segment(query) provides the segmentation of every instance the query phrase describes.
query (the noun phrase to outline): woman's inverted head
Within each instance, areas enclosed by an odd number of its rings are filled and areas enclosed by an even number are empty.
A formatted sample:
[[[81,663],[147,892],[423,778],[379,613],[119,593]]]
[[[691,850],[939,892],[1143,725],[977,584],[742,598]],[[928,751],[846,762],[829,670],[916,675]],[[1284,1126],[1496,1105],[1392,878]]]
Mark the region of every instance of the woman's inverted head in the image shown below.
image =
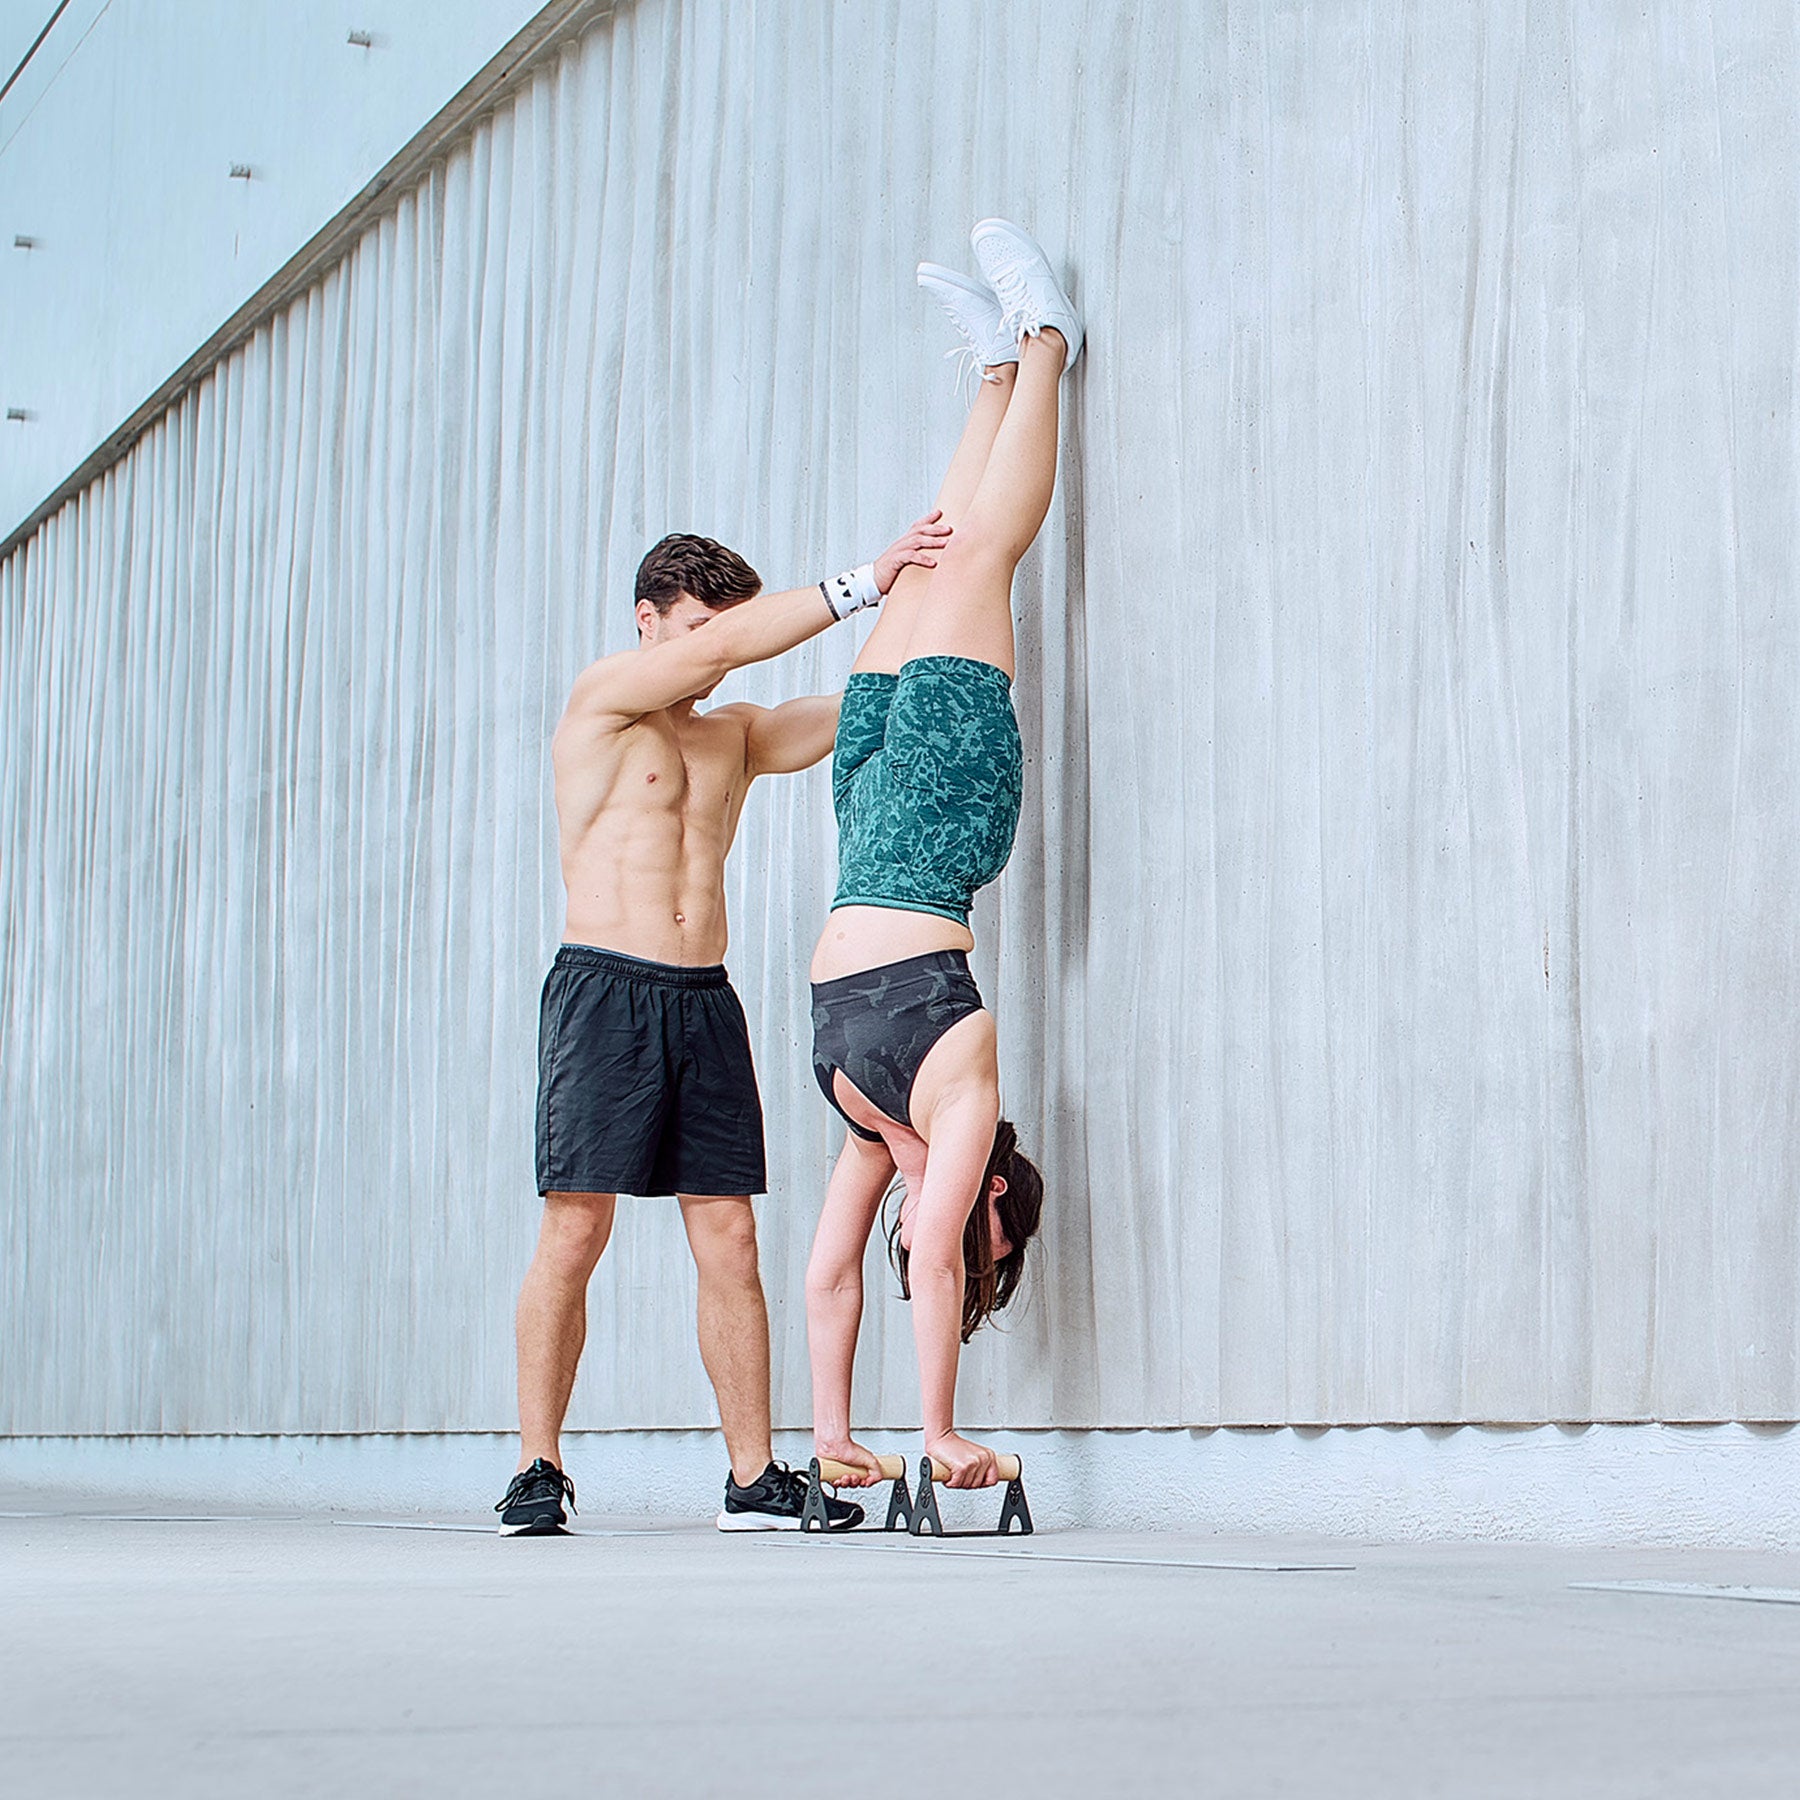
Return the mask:
[[[1041,1224],[1044,1187],[1040,1169],[1019,1149],[1016,1128],[1009,1120],[1000,1119],[979,1195],[963,1231],[964,1290],[960,1340],[966,1344],[981,1326],[1010,1303],[1020,1284],[1029,1242]],[[902,1222],[897,1213],[889,1233],[890,1260],[899,1276],[903,1295],[910,1299],[909,1253],[901,1238]]]

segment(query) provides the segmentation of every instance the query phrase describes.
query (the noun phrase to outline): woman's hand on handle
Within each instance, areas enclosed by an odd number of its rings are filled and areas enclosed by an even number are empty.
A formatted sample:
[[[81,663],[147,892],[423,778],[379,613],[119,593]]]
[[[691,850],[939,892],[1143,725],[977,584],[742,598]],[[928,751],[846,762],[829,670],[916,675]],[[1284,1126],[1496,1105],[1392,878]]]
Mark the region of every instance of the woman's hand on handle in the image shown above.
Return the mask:
[[[934,510],[920,519],[876,559],[873,565],[876,583],[883,595],[890,592],[902,569],[911,564],[930,569],[936,567],[937,557],[951,534],[952,528],[939,511]]]
[[[949,1475],[942,1485],[954,1488],[984,1488],[996,1485],[1000,1479],[997,1455],[990,1449],[966,1439],[954,1432],[926,1440],[927,1453],[948,1467]]]
[[[839,1478],[834,1484],[841,1487],[871,1487],[887,1479],[880,1467],[876,1455],[847,1437],[828,1439],[815,1434],[814,1453],[822,1463],[827,1459],[835,1460],[856,1473]]]

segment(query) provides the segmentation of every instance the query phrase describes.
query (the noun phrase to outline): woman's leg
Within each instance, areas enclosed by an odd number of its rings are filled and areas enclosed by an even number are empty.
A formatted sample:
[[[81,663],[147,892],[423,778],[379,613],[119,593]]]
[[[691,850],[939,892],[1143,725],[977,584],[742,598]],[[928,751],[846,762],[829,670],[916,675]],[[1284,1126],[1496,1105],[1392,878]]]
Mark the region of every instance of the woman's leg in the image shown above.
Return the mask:
[[[978,489],[1005,416],[1017,372],[1015,364],[1000,364],[992,368],[980,385],[962,435],[939,490],[935,503],[946,522],[958,528]],[[934,572],[915,564],[903,569],[882,606],[876,625],[853,666],[857,672],[897,673],[905,661],[913,628]]]
[[[933,571],[905,571],[902,578],[919,573],[921,596],[905,647],[906,658],[951,654],[991,663],[1013,675],[1015,654],[1010,596],[1013,572],[1044,521],[1053,491],[1057,461],[1059,388],[1067,348],[1059,332],[1049,329],[1025,341],[1016,382],[977,485]]]

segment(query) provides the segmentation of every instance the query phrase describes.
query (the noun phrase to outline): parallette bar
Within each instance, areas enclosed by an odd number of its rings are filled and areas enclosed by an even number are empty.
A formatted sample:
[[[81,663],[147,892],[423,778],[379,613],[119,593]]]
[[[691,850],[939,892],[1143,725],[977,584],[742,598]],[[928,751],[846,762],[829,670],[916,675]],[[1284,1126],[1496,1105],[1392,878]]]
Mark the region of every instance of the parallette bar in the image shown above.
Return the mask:
[[[866,1471],[832,1458],[818,1458],[820,1477],[825,1482],[835,1485],[843,1485],[866,1475]],[[884,1455],[876,1457],[881,1480],[892,1481],[902,1478],[906,1472],[906,1459],[899,1455]]]
[[[948,1466],[940,1459],[928,1454],[919,1460],[918,1489],[914,1497],[910,1531],[914,1537],[933,1536],[937,1537],[1004,1536],[1015,1528],[1022,1535],[1030,1535],[1034,1529],[1022,1479],[1022,1460],[1018,1455],[994,1453],[999,1479],[1005,1483],[999,1520],[993,1530],[946,1530],[937,1502],[938,1483],[949,1480]]]
[[[998,1478],[1002,1481],[1017,1481],[1021,1474],[1021,1459],[1015,1454],[998,1454],[996,1459],[998,1467]],[[952,1475],[949,1466],[934,1456],[931,1460],[931,1471],[933,1482],[946,1483]]]

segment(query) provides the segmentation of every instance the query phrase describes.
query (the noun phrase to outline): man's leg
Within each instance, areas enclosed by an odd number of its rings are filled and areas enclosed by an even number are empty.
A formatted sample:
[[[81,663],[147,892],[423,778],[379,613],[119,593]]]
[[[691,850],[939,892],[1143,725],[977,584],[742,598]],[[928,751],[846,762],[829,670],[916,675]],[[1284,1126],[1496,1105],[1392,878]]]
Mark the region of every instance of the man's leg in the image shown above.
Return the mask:
[[[994,366],[979,386],[965,428],[936,497],[936,507],[955,533],[978,489],[1008,407],[1018,369],[1012,363]],[[935,571],[913,564],[902,569],[882,607],[877,623],[853,667],[862,672],[897,673],[906,659],[913,628]]]
[[[586,1336],[586,1298],[589,1279],[608,1241],[615,1213],[615,1194],[553,1193],[546,1195],[538,1246],[521,1288],[516,1316],[518,1397],[521,1433],[520,1470],[540,1457],[561,1469],[559,1438]]]
[[[978,484],[924,588],[906,647],[906,656],[956,655],[996,664],[1010,676],[1014,671],[1014,644],[1010,594],[1013,572],[1044,521],[1053,491],[1057,459],[1059,395],[1066,346],[1059,332],[1049,328],[1025,341],[1014,390],[988,454]]]
[[[754,1214],[749,1197],[700,1197],[680,1196],[683,1219],[698,1273],[698,1335],[703,1362],[713,1386],[734,1479],[743,1487],[754,1483],[772,1460],[770,1397],[770,1356],[767,1311],[759,1272]]]

